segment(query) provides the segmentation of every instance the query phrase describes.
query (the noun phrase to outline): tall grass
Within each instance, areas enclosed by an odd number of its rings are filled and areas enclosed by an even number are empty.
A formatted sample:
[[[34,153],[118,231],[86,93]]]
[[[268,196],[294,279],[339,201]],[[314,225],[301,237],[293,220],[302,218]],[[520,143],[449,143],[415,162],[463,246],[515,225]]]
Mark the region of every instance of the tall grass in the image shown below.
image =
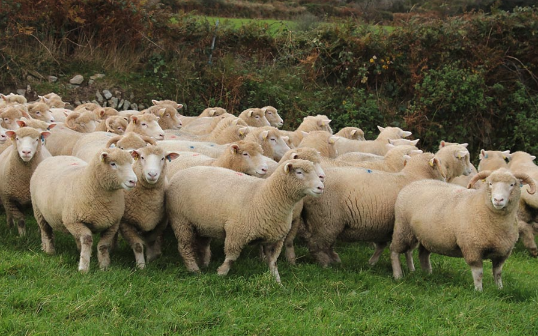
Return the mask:
[[[433,275],[427,275],[420,271],[408,275],[400,282],[392,280],[389,256],[384,253],[378,265],[371,267],[366,262],[372,251],[366,244],[339,244],[336,248],[342,258],[342,265],[323,269],[314,264],[301,243],[298,249],[299,261],[297,266],[291,266],[281,259],[279,265],[283,286],[277,285],[258,256],[257,246],[250,246],[245,249],[228,276],[223,278],[216,275],[216,269],[223,259],[222,243],[218,242],[212,246],[214,256],[208,270],[199,275],[188,274],[179,257],[175,240],[170,231],[165,241],[163,257],[150,264],[142,271],[135,269],[132,251],[122,240],[113,254],[111,268],[104,272],[99,270],[94,255],[89,274],[84,275],[77,273],[78,253],[73,239],[68,235],[56,234],[56,255],[49,256],[40,251],[40,240],[35,220],[30,220],[27,237],[18,238],[15,229],[7,230],[3,214],[0,222],[0,335],[146,335],[199,334],[203,335],[246,334],[252,335],[347,334],[376,335],[529,335],[535,333],[538,323],[536,308],[538,293],[536,260],[529,257],[519,243],[504,267],[504,290],[497,290],[493,283],[490,263],[485,262],[484,293],[475,292],[470,271],[463,260],[432,255]]]

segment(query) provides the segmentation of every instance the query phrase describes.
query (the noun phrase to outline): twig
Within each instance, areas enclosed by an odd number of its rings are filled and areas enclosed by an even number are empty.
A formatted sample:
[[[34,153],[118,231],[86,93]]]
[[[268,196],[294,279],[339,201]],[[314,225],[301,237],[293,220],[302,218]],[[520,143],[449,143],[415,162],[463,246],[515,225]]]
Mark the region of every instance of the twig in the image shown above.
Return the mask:
[[[30,36],[34,37],[49,53],[50,55],[58,65],[62,65],[60,63],[54,56],[48,47],[39,40],[40,39],[35,36],[36,35],[30,34]]]
[[[538,80],[537,82],[538,77],[533,74],[530,70],[528,70],[527,66],[525,66],[519,59],[515,58],[517,57],[509,56],[508,55],[504,57],[515,60],[520,63],[523,68],[524,69],[529,73],[531,77],[535,82],[538,86]]]

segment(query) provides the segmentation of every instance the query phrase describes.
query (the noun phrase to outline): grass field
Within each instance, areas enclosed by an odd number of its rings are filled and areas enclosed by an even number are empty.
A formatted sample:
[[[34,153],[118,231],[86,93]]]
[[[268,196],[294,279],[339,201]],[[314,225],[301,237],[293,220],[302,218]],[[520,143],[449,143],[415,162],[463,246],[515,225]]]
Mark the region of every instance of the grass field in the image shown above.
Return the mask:
[[[475,292],[470,271],[462,260],[432,255],[433,275],[429,276],[420,271],[406,275],[403,281],[397,282],[392,279],[388,252],[383,255],[378,265],[371,267],[366,263],[372,251],[367,244],[338,244],[337,249],[342,259],[342,265],[323,270],[313,263],[303,245],[299,243],[297,266],[293,267],[280,259],[279,268],[284,286],[277,285],[269,274],[266,266],[257,259],[257,246],[248,246],[226,278],[216,276],[216,269],[223,259],[222,244],[217,242],[213,247],[214,257],[209,269],[200,275],[188,275],[179,257],[174,236],[167,236],[163,257],[152,263],[143,272],[134,268],[134,257],[129,247],[122,241],[112,256],[111,269],[99,272],[94,252],[89,274],[84,275],[77,273],[78,255],[74,241],[69,235],[57,234],[56,255],[49,256],[40,251],[40,237],[33,217],[28,226],[28,237],[18,239],[16,229],[8,230],[5,225],[5,215],[0,216],[0,335],[165,335],[182,334],[193,335],[333,335],[337,334],[384,335],[535,335],[538,329],[538,283],[538,260],[530,258],[519,242],[504,268],[504,290],[497,290],[493,284],[490,262],[485,262],[484,293]]]

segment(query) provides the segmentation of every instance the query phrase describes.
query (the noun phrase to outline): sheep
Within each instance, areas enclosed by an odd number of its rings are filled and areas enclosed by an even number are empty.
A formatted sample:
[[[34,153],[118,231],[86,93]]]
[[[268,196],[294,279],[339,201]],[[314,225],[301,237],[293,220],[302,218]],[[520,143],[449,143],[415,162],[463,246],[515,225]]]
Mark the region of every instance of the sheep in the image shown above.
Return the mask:
[[[75,131],[67,127],[62,123],[58,123],[56,127],[51,130],[51,135],[47,139],[45,145],[47,149],[53,156],[62,155],[72,155],[73,148],[76,143],[83,135],[92,133],[83,133]]]
[[[30,190],[34,216],[40,228],[42,243],[42,248],[47,255],[55,253],[53,241],[53,230],[67,232],[73,235],[80,251],[80,257],[78,269],[81,273],[88,273],[93,240],[92,234],[99,233],[101,238],[97,246],[99,265],[103,270],[109,267],[110,263],[109,253],[125,209],[125,202],[123,189],[131,189],[136,186],[137,178],[132,167],[133,159],[129,153],[116,148],[104,149],[99,153],[88,163],[80,159],[70,156],[58,156],[45,159],[36,169],[30,180]]]
[[[528,188],[522,192],[518,212],[518,224],[519,236],[521,239],[523,244],[533,258],[538,256],[538,251],[534,236],[538,229],[537,219],[538,199],[538,195],[532,195],[529,193]],[[538,180],[538,168],[533,161],[536,157],[521,151],[519,151],[511,154],[511,160],[508,165],[509,168],[512,173],[523,173],[527,174],[536,181]]]
[[[297,147],[299,148],[304,147],[309,147],[317,149],[323,157],[332,158],[336,158],[338,154],[337,152],[335,143],[343,138],[334,136],[330,133],[326,131],[312,131],[305,135]]]
[[[206,135],[212,132],[220,121],[225,118],[234,116],[228,113],[223,114],[218,116],[213,117],[179,117],[183,124],[182,130],[191,134],[196,135]],[[191,118],[187,120],[186,118]]]
[[[109,132],[120,135],[124,133],[127,127],[129,122],[128,118],[119,115],[117,116],[111,116],[107,118],[99,123],[94,131]]]
[[[188,141],[184,140],[164,140],[158,142],[161,147],[168,151],[185,152],[194,152],[208,156],[212,158],[218,158],[224,152],[228,145],[221,145],[211,142]]]
[[[297,131],[301,132],[322,131],[326,131],[332,134],[333,132],[329,124],[330,124],[331,120],[327,116],[323,115],[318,115],[314,116],[308,116],[303,119],[303,121],[296,130]]]
[[[279,161],[286,152],[290,149],[285,140],[278,129],[268,126],[270,127],[263,127],[255,128],[249,131],[249,133],[245,136],[245,140],[255,142],[261,145],[264,155],[273,159],[274,160]]]
[[[6,129],[14,130],[18,129],[17,121],[21,119],[23,116],[23,114],[21,110],[17,108],[13,107],[10,106],[2,110],[0,110],[0,116],[1,120],[0,122],[0,126]]]
[[[473,173],[475,169],[473,165],[470,162],[470,155],[467,149],[467,143],[463,143],[465,144],[460,144],[447,146],[443,147],[436,152],[436,155],[441,161],[444,165],[448,173],[446,177],[447,182],[451,182],[457,177],[462,175],[467,176]]]
[[[280,128],[283,126],[284,122],[283,120],[278,113],[277,109],[272,106],[266,106],[261,108],[261,110],[265,112],[265,116],[269,122],[271,126],[278,128]]]
[[[91,103],[86,103],[79,105],[76,107],[75,107],[74,111],[85,110],[93,111],[102,109],[102,108],[99,104],[89,102]]]
[[[463,175],[452,177],[449,182],[453,184],[459,185],[465,187],[469,184],[469,182],[472,178],[477,173],[477,169],[469,162],[469,167],[471,170],[470,174],[466,175]],[[462,146],[466,148],[469,145],[466,143],[462,143],[462,144],[451,142],[447,142],[443,140],[442,139],[439,146],[439,150],[440,150],[445,147],[458,145]],[[480,182],[474,184],[476,189],[480,186]]]
[[[312,162],[303,160],[289,160],[282,163],[268,179],[260,179],[217,167],[192,167],[173,177],[166,192],[166,206],[170,224],[178,241],[178,248],[188,270],[192,272],[200,272],[196,256],[197,250],[203,266],[207,266],[210,260],[209,245],[211,238],[224,238],[225,261],[218,269],[218,275],[227,275],[232,264],[239,256],[244,246],[253,240],[261,240],[266,247],[269,270],[279,284],[280,278],[276,262],[282,247],[283,241],[291,226],[292,212],[295,204],[307,195],[318,196],[322,194],[324,187],[315,170]]]
[[[415,146],[407,145],[399,145],[391,148],[383,158],[383,160],[356,162],[349,162],[341,160],[324,161],[322,166],[325,168],[332,167],[352,166],[389,172],[398,172],[402,170],[410,158],[415,155],[422,154],[422,150],[418,150]]]
[[[388,143],[395,146],[407,145],[416,146],[418,143],[420,139],[411,140],[407,139],[388,139]]]
[[[132,132],[125,133],[124,135],[115,135],[111,133],[103,132],[92,132],[94,133],[87,134],[78,139],[73,146],[71,155],[79,158],[87,162],[88,162],[98,153],[104,148],[108,148],[114,145],[114,146],[123,150],[130,151],[146,146],[147,144],[156,145],[155,139]]]
[[[365,141],[364,132],[362,129],[355,127],[345,127],[335,134],[335,136],[337,136],[353,140]]]
[[[119,229],[122,236],[131,247],[135,256],[136,266],[141,269],[145,268],[146,262],[144,256],[144,246],[146,246],[147,259],[149,263],[161,254],[161,248],[162,234],[168,223],[165,212],[165,190],[168,184],[165,174],[167,167],[167,162],[176,159],[179,155],[173,152],[167,152],[157,146],[148,146],[131,152],[135,160],[133,168],[138,180],[137,186],[125,194],[125,210],[120,222]]]
[[[6,144],[7,137],[5,131],[6,133],[6,129],[4,129],[1,125],[0,128],[0,145],[4,144],[5,142]]]
[[[50,111],[52,115],[56,122],[65,122],[67,115],[68,115],[73,111],[68,109],[62,108],[50,108]]]
[[[44,103],[39,102],[28,105],[28,112],[29,114],[32,118],[41,120],[47,122],[51,123],[55,121],[54,117],[50,111],[50,107],[46,104]]]
[[[358,162],[375,161],[379,161],[384,159],[384,156],[369,153],[355,152],[349,152],[338,156],[337,160],[341,161],[350,162]]]
[[[227,113],[226,109],[219,107],[208,107],[202,111],[198,117],[200,118],[207,117],[217,117]]]
[[[235,117],[229,117],[227,118],[221,119],[213,131],[209,134],[205,136],[200,136],[199,139],[201,141],[214,142],[218,144],[224,144],[233,142],[243,140],[250,130],[248,128],[243,120]]]
[[[483,149],[481,149],[479,157],[480,161],[478,167],[478,171],[488,170],[492,171],[501,168],[507,168],[508,166],[506,160],[510,160],[511,156],[509,150],[503,151],[486,151]]]
[[[82,133],[89,133],[94,132],[97,126],[97,122],[98,118],[92,111],[83,109],[78,109],[69,114],[66,119],[64,124],[68,128],[74,131]]]
[[[504,168],[494,171],[481,171],[469,183],[468,189],[477,181],[485,178],[486,182],[479,190],[473,189],[469,190],[459,186],[435,181],[419,181],[409,185],[400,192],[395,207],[395,224],[392,242],[390,248],[394,279],[400,279],[402,275],[399,253],[407,253],[409,270],[414,271],[411,253],[418,243],[421,268],[431,274],[430,253],[436,253],[453,257],[463,257],[471,269],[476,291],[482,291],[483,259],[491,259],[494,279],[499,289],[502,288],[501,272],[504,263],[509,256],[518,238],[518,230],[515,224],[518,205],[521,194],[520,183],[528,184],[530,188],[529,192],[534,193],[536,189],[535,181],[527,174],[514,174]]]
[[[13,93],[7,94],[9,95],[0,94],[0,98],[4,103],[8,105],[13,104],[20,104],[22,105],[27,104],[27,99],[22,95],[15,94]],[[1,104],[0,107],[2,106]]]
[[[11,146],[0,155],[0,198],[6,213],[6,219],[8,227],[12,227],[15,221],[17,225],[19,236],[24,236],[26,232],[24,214],[22,210],[29,205],[31,200],[29,184],[30,178],[38,165],[49,155],[45,154],[42,150],[42,139],[47,138],[51,133],[47,131],[40,131],[36,129],[28,127],[24,127],[14,131],[10,130],[5,133],[10,137],[13,145]]]
[[[153,105],[156,106],[169,106],[177,110],[182,109],[183,105],[171,100],[162,100],[160,101],[156,100],[152,100]]]
[[[17,121],[17,124],[20,128],[25,127],[29,127],[34,128],[38,130],[45,131],[49,131],[57,125],[53,123],[47,123],[40,120],[32,119],[27,119],[23,117]],[[1,134],[0,135],[0,153],[4,152],[8,148],[12,145],[12,140],[6,141],[7,137],[5,135],[5,129],[4,131],[4,142],[1,142],[2,138]],[[47,148],[42,146],[41,150],[43,155],[46,157],[51,156],[51,155]],[[42,142],[44,145],[45,138],[42,138]],[[0,128],[0,133],[1,133],[1,126]]]
[[[397,173],[391,173],[355,167],[343,167],[324,169],[326,174],[326,187],[322,198],[304,198],[303,219],[305,223],[306,231],[305,238],[310,252],[322,267],[326,267],[333,262],[341,262],[338,254],[333,250],[333,246],[338,238],[347,241],[367,241],[376,243],[376,250],[368,262],[373,265],[377,262],[384,248],[391,241],[394,219],[394,205],[399,191],[406,185],[414,181],[422,179],[436,179],[443,180],[447,173],[438,158],[431,153],[424,153],[411,157],[402,171]]]
[[[255,142],[247,141],[239,141],[229,145],[227,149],[217,158],[212,158],[208,156],[192,152],[179,152],[179,158],[169,165],[167,172],[167,176],[170,180],[178,171],[195,166],[212,166],[225,168],[257,177],[264,177],[268,170],[268,166],[266,162],[266,158],[260,145]]]
[[[385,155],[388,150],[386,146],[389,139],[399,139],[407,137],[411,135],[411,132],[405,131],[397,127],[383,127],[377,126],[380,132],[378,136],[375,140],[358,141],[356,140],[342,139],[336,143],[336,149],[340,155],[350,152],[361,152],[370,153],[378,155]]]
[[[160,140],[164,140],[164,132],[158,123],[159,118],[152,114],[143,114],[136,116],[132,116],[128,125],[125,132],[133,132]]]
[[[58,95],[54,93],[50,93],[41,97],[40,96],[40,101],[45,103],[51,108],[61,108],[59,109],[65,108],[66,104],[66,103],[62,101],[62,98]],[[57,120],[60,121],[62,120]]]
[[[265,115],[265,111],[261,109],[257,108],[250,108],[245,110],[239,114],[239,118],[246,122],[248,126],[257,127],[270,126],[270,124]]]
[[[155,115],[159,118],[158,122],[162,129],[164,130],[168,129],[177,130],[182,127],[182,123],[178,116],[178,111],[170,106],[166,105],[156,105],[149,108],[143,112],[143,114],[150,113]]]

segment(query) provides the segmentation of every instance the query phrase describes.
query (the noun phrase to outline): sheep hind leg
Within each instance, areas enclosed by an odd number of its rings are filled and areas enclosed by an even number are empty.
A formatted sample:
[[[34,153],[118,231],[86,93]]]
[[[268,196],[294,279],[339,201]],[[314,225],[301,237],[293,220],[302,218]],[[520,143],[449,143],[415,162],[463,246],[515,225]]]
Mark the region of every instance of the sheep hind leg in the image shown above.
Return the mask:
[[[147,247],[146,252],[147,262],[150,262],[156,259],[162,255],[162,244],[163,238],[162,234],[156,237],[155,240],[151,241],[147,241]]]
[[[18,234],[22,237],[26,235],[26,228],[24,214],[16,203],[12,201],[5,201],[4,206],[6,213],[6,218],[8,227],[12,227],[13,223],[17,222],[17,226]]]
[[[101,232],[99,242],[97,247],[98,251],[98,256],[99,266],[101,270],[106,270],[110,265],[110,251],[113,245],[115,236],[116,236],[119,228],[120,223],[118,222],[109,228]],[[144,252],[142,247],[142,253]],[[142,258],[143,258],[143,254],[142,254]]]
[[[377,263],[382,253],[388,244],[388,242],[382,242],[380,243],[378,242],[373,244],[375,244],[375,249],[374,253],[370,259],[369,260],[369,264],[373,266],[374,265]]]
[[[225,261],[223,263],[217,270],[217,273],[222,276],[227,275],[231,267],[235,261],[239,256],[244,246],[248,243],[248,239],[240,232],[236,231],[226,232],[226,236],[224,244]]]
[[[211,259],[211,247],[210,249],[211,238],[205,237],[197,237],[196,240],[197,253],[198,259],[203,268],[207,268],[209,264]]]
[[[502,279],[501,274],[502,276],[502,271],[503,265],[506,259],[507,258],[499,258],[495,259],[492,259],[492,269],[494,280],[498,288],[501,289],[503,288]]]
[[[285,248],[285,255],[287,262],[293,265],[296,265],[296,256],[294,246],[294,240],[297,234],[298,230],[300,226],[301,220],[300,218],[295,218],[292,222],[291,228],[286,237],[284,242]]]
[[[522,220],[518,220],[518,227],[519,235],[524,246],[529,252],[532,257],[538,257],[538,251],[537,246],[535,240],[533,227],[526,222]]]
[[[277,260],[281,252],[283,245],[283,241],[278,241],[278,242],[271,244],[267,244],[265,248],[266,250],[267,260],[269,267],[270,272],[274,277],[276,281],[276,282],[280,284],[281,282],[277,266]]]
[[[38,209],[34,208],[34,216],[39,227],[41,235],[42,248],[45,253],[50,255],[55,254],[54,240],[54,236],[52,227],[48,224],[41,213]]]
[[[425,248],[421,243],[419,246],[419,259],[421,267],[421,269],[425,271],[429,274],[433,273],[432,272],[432,269],[430,259],[431,252]]]
[[[192,225],[186,220],[182,218],[178,218],[170,217],[170,224],[178,241],[178,250],[181,256],[188,271],[195,273],[199,273],[200,269],[197,263],[196,258],[196,253],[194,248],[196,241],[196,234]]]
[[[91,230],[82,223],[77,222],[75,223],[71,223],[65,226],[74,237],[77,242],[77,246],[80,246],[80,257],[78,270],[82,273],[87,273],[89,270],[91,256],[92,250],[93,239]]]

